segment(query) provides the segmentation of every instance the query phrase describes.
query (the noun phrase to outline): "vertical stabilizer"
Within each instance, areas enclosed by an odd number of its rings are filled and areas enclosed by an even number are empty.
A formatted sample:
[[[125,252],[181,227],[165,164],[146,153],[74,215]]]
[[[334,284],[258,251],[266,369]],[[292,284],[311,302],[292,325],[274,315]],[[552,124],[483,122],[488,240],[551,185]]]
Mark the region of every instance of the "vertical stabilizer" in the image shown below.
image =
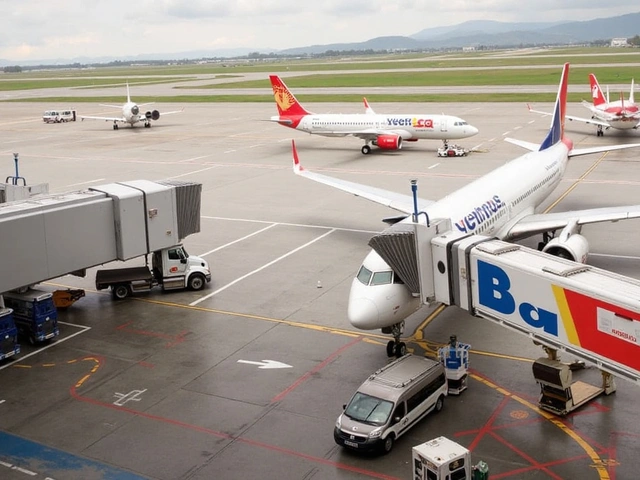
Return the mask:
[[[606,99],[601,88],[600,87],[595,75],[591,73],[589,76],[590,86],[592,95],[593,105],[596,107],[608,103],[608,91],[607,93],[607,97]]]
[[[129,88],[128,82],[126,83],[127,91],[127,103],[131,103]]]
[[[272,86],[273,92],[279,115],[282,117],[301,116],[308,115],[311,113],[305,110],[278,75],[271,75],[269,76]]]
[[[564,136],[564,129],[568,83],[569,67],[569,63],[565,63],[563,69],[558,91],[550,129],[545,139],[542,143],[539,150],[542,151],[554,145],[562,140]]]

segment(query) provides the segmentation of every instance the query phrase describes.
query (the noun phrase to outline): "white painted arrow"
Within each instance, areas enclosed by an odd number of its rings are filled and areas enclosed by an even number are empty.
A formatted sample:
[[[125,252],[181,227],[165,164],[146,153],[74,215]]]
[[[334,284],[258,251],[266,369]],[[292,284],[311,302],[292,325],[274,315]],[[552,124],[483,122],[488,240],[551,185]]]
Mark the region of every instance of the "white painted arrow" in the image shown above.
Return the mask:
[[[292,366],[281,362],[270,360],[263,360],[262,362],[243,360],[239,360],[236,362],[247,364],[258,365],[260,369],[273,369],[288,368],[292,368]]]

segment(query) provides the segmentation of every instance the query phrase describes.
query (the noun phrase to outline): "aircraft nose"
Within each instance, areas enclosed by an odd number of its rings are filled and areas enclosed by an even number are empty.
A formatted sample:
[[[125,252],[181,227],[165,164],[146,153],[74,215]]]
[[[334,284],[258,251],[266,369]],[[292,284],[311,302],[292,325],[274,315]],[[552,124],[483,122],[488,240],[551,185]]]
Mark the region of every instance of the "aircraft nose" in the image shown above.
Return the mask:
[[[377,306],[372,300],[365,298],[357,298],[355,299],[350,299],[347,313],[349,322],[355,327],[362,330],[369,330],[378,328],[379,318],[379,312]]]
[[[475,135],[479,132],[478,128],[475,127],[471,125],[469,125],[469,135],[471,136]]]

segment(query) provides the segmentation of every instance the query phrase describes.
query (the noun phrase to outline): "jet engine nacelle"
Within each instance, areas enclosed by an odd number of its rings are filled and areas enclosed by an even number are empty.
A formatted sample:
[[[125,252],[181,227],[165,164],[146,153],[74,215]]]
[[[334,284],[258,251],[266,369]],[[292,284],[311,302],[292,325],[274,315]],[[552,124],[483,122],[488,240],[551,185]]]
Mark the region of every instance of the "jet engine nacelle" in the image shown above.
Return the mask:
[[[386,150],[397,150],[401,149],[402,145],[402,137],[396,135],[392,135],[388,134],[386,135],[379,135],[373,143],[381,149]]]
[[[586,263],[589,250],[588,240],[583,236],[579,234],[573,234],[564,240],[560,238],[555,238],[548,242],[546,246],[541,250],[544,252],[552,255],[582,263]]]
[[[148,111],[145,113],[145,117],[148,119],[157,120],[160,118],[160,113],[158,110],[154,110],[152,111]]]

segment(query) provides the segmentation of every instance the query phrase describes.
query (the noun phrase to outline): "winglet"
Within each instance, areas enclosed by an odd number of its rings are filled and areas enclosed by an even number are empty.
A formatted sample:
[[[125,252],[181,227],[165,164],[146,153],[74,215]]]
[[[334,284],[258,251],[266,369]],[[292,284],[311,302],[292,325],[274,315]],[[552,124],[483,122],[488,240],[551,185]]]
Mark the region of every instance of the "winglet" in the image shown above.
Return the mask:
[[[292,140],[292,144],[293,166],[293,170],[295,174],[299,174],[302,170],[304,170],[300,163],[295,143],[295,140]]]

